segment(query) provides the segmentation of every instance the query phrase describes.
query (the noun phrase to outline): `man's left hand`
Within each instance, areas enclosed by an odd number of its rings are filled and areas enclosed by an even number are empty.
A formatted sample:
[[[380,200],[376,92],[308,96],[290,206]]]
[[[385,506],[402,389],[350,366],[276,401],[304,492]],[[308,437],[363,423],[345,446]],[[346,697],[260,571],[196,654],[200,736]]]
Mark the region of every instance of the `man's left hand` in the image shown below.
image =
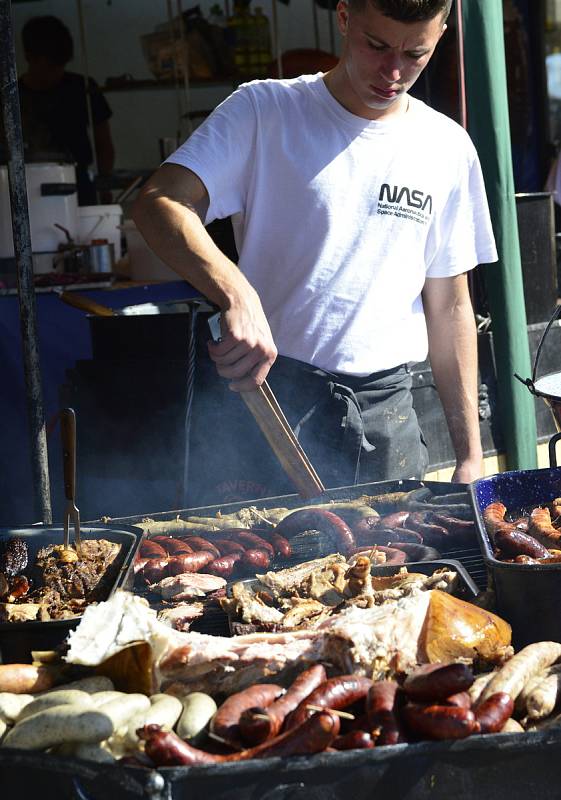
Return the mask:
[[[475,458],[475,459],[458,462],[451,478],[451,482],[456,483],[470,483],[484,475],[484,467],[482,458]]]

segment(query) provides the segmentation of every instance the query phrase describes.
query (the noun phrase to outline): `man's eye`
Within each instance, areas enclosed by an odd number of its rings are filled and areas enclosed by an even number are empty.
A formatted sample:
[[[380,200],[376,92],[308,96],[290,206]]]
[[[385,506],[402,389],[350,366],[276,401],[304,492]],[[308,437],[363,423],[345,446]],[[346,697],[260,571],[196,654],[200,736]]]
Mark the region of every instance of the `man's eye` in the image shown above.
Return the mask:
[[[369,41],[367,41],[369,48],[378,52],[382,51],[386,48],[382,45],[376,45]]]
[[[418,60],[422,59],[425,55],[425,53],[407,53],[408,57],[414,60]]]

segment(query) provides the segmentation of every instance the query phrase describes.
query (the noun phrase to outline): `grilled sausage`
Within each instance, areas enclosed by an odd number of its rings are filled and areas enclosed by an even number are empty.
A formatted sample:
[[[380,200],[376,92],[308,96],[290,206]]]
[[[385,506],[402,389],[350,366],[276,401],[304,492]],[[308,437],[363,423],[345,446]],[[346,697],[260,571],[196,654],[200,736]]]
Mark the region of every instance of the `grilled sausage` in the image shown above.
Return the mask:
[[[243,741],[250,745],[256,745],[268,739],[276,737],[281,730],[286,717],[297,708],[299,704],[309,696],[315,689],[326,681],[326,673],[323,665],[317,664],[302,672],[295,680],[284,695],[266,708],[256,708],[245,711],[240,718],[240,731]]]
[[[342,735],[337,736],[333,742],[332,747],[337,750],[343,751],[357,749],[370,749],[374,747],[374,743],[370,733],[360,730],[354,730]]]
[[[144,539],[140,547],[140,555],[147,558],[156,559],[161,559],[166,558],[167,554],[164,548],[159,543],[149,539]]]
[[[243,545],[244,548],[255,549],[262,549],[267,551],[272,559],[276,555],[272,544],[256,534],[248,530],[241,530],[239,531],[230,533],[229,537]]]
[[[510,528],[504,527],[495,531],[494,538],[494,543],[500,550],[503,555],[512,557],[521,556],[527,556],[531,558],[550,558],[548,550],[537,539],[521,530],[514,527]]]
[[[350,555],[356,543],[350,528],[339,516],[327,510],[310,508],[297,510],[283,518],[277,527],[276,532],[289,539],[294,536],[307,530],[317,530],[332,536],[335,540],[339,551],[345,555]]]
[[[284,689],[280,685],[270,684],[257,684],[227,698],[212,719],[210,729],[212,733],[235,746],[240,743],[240,717],[245,710],[257,707],[266,708],[284,693]]]
[[[0,665],[0,692],[7,692],[15,694],[28,694],[40,692],[47,690],[55,685],[58,674],[58,670],[48,666],[34,666],[30,664],[20,664],[14,663],[10,664]]]
[[[455,706],[462,708],[470,709],[472,705],[470,694],[466,691],[457,693],[446,698],[445,704]]]
[[[244,546],[238,542],[230,540],[224,539],[216,539],[212,541],[214,545],[219,551],[221,556],[237,553],[241,555],[245,552]]]
[[[460,538],[469,542],[475,538],[475,523],[471,520],[464,520],[458,519],[452,516],[435,512],[431,512],[429,520],[432,523],[441,526],[447,530],[450,534],[456,538]]]
[[[174,732],[164,732],[157,726],[146,726],[137,731],[137,735],[146,742],[145,750],[156,766],[185,766],[234,762],[249,760],[253,758],[282,757],[319,753],[327,749],[339,733],[340,724],[337,717],[327,712],[321,712],[314,715],[300,726],[256,747],[229,755],[214,755],[195,748],[184,742]]]
[[[169,557],[159,559],[148,559],[141,572],[141,574],[148,584],[156,583],[169,575]]]
[[[496,531],[505,525],[510,525],[505,521],[506,507],[505,505],[499,502],[492,502],[483,510],[483,517],[487,531],[492,538]]]
[[[221,555],[217,547],[206,539],[201,537],[191,536],[185,539],[185,540],[190,547],[195,551],[200,552],[200,551],[211,552],[214,556],[214,558],[218,558]]]
[[[445,527],[424,521],[425,515],[421,512],[412,512],[407,521],[408,528],[421,534],[423,542],[431,546],[442,546],[450,536],[449,532]]]
[[[402,527],[405,525],[410,513],[409,511],[403,510],[398,512],[390,513],[379,518],[379,525],[383,527],[394,528]]]
[[[493,694],[476,707],[475,712],[475,718],[479,725],[481,734],[492,733],[496,733],[501,731],[514,710],[514,702],[508,693],[501,692]]]
[[[371,679],[356,675],[344,675],[339,677],[331,678],[322,683],[307,697],[301,701],[297,707],[286,720],[285,725],[286,730],[299,726],[314,712],[308,709],[308,705],[337,710],[343,709],[364,698],[372,685]]]
[[[237,563],[242,557],[242,553],[233,553],[228,555],[222,556],[211,561],[206,568],[206,573],[225,578],[229,578],[232,574]]]
[[[268,552],[262,549],[248,549],[241,555],[240,563],[252,568],[259,569],[269,569],[271,559]]]
[[[410,732],[418,737],[438,740],[453,739],[461,739],[477,732],[479,728],[474,714],[471,710],[454,706],[445,706],[437,705],[427,706],[409,702],[402,710],[402,716]]]
[[[197,572],[213,562],[214,556],[213,552],[200,551],[189,554],[176,556],[169,558],[169,575],[177,575],[192,572]]]
[[[376,681],[371,687],[366,698],[366,710],[369,728],[376,745],[392,745],[404,741],[399,721],[398,710],[400,692],[397,682],[389,681]]]
[[[283,536],[277,533],[276,530],[271,530],[255,529],[252,531],[262,538],[271,543],[276,553],[286,558],[290,557],[292,554],[292,548],[288,540]]]
[[[451,663],[446,665],[436,664],[424,665],[408,675],[403,684],[403,689],[408,696],[414,700],[421,701],[432,701],[443,700],[455,694],[468,690],[474,681],[473,671],[466,664],[456,663]]]
[[[157,541],[169,555],[179,555],[192,553],[195,550],[185,541],[169,537],[160,536],[162,537],[154,537],[153,541]]]
[[[561,542],[561,531],[554,528],[551,522],[551,517],[549,509],[539,507],[532,510],[530,516],[530,520],[528,528],[528,534],[534,537],[540,542],[548,547],[558,547]]]

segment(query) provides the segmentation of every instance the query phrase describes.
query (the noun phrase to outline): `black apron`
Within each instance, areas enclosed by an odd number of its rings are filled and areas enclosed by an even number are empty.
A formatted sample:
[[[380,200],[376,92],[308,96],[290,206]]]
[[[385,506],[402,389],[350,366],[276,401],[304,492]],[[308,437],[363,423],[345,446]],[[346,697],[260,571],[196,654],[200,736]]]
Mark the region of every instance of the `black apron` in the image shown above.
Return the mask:
[[[288,420],[325,486],[329,488],[393,479],[422,478],[428,465],[428,453],[412,402],[410,369],[405,365],[359,378],[330,373],[293,359],[278,357],[268,376],[268,382]],[[212,389],[194,411],[190,453],[189,506],[202,505],[286,494],[296,491],[283,471],[241,398],[229,390],[227,381],[222,381],[217,388],[214,380]]]

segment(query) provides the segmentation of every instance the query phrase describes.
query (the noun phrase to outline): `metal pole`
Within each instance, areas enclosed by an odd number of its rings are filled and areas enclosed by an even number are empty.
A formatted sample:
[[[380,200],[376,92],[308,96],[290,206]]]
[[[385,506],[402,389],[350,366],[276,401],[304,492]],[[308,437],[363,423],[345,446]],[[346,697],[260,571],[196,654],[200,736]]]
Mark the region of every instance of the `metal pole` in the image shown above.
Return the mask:
[[[537,440],[535,402],[529,391],[514,378],[515,373],[526,375],[531,373],[531,365],[515,201],[509,121],[502,0],[463,0],[469,132],[478,150],[484,174],[499,257],[499,263],[482,269],[491,313],[500,415],[497,421],[503,430],[508,470],[535,469],[537,462],[536,444]]]
[[[32,463],[34,506],[35,515],[46,524],[52,523],[46,432],[38,347],[35,294],[33,282],[33,266],[28,209],[23,145],[10,0],[0,0],[0,96],[6,140],[13,237],[17,275],[24,371],[26,387]]]
[[[467,102],[466,89],[465,66],[464,37],[462,0],[456,0],[456,41],[458,61],[459,108],[461,125],[467,130],[468,125],[467,116]]]

